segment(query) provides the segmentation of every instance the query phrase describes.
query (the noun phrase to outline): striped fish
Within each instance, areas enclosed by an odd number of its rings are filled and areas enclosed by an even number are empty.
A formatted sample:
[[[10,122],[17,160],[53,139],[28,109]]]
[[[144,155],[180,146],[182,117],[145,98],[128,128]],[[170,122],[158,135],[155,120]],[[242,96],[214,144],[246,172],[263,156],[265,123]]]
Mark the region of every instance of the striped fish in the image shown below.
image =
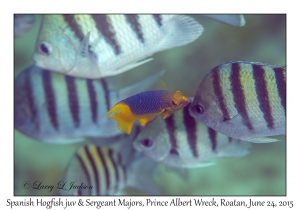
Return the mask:
[[[53,143],[72,143],[76,141],[81,140],[85,137],[111,137],[122,133],[118,129],[115,121],[106,118],[106,114],[114,104],[125,98],[137,93],[143,89],[146,90],[154,85],[158,78],[162,76],[163,71],[154,74],[149,77],[127,87],[117,91],[113,90],[114,88],[113,78],[91,79],[85,79],[77,78],[41,69],[35,66],[31,66],[25,70],[15,78],[14,87],[14,127],[21,132],[30,137],[44,142]]]
[[[286,70],[285,66],[270,65],[258,62],[236,61],[234,62],[227,62],[213,68],[209,73],[202,81],[195,96],[194,100],[190,109],[190,113],[201,122],[214,129],[226,135],[243,140],[259,143],[263,143],[279,141],[273,138],[267,136],[285,135],[286,131]]]
[[[146,58],[157,52],[188,44],[198,38],[203,33],[203,27],[191,17],[183,15],[135,15],[131,14],[123,15],[86,15],[78,14],[74,15],[69,14],[65,15],[45,15],[42,24],[36,45],[36,50],[33,57],[37,66],[69,75],[78,77],[91,78],[101,78],[116,75],[125,72],[150,60]]]
[[[59,193],[62,195],[123,195],[125,188],[129,187],[138,189],[149,194],[156,195],[161,193],[159,189],[154,184],[150,176],[151,172],[156,165],[147,158],[141,156],[141,154],[134,151],[132,146],[132,142],[127,140],[125,135],[123,141],[109,146],[110,147],[101,147],[96,144],[87,144],[79,147],[79,148],[70,162],[66,170],[64,178],[59,187],[60,187]],[[146,167],[148,168],[142,170],[140,169]],[[145,174],[146,171],[149,174]],[[82,186],[80,187],[74,187],[76,186]]]
[[[234,139],[231,138],[219,133],[203,124],[198,121],[189,114],[189,104],[181,110],[176,112],[168,118],[166,120],[158,119],[144,128],[135,140],[134,145],[135,148],[147,156],[157,161],[173,167],[190,168],[203,167],[208,166],[213,164],[211,160],[218,157],[239,157],[247,155],[249,152],[249,143]]]

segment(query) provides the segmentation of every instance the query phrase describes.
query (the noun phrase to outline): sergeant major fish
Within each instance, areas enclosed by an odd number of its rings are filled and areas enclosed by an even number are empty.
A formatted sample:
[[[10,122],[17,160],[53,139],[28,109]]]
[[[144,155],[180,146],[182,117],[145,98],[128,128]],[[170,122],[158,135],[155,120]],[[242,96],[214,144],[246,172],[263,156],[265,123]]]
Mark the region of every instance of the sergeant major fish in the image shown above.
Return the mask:
[[[250,143],[231,138],[217,132],[198,121],[189,114],[189,104],[181,110],[175,113],[166,120],[159,119],[142,129],[139,135],[135,138],[134,145],[135,148],[147,156],[157,161],[173,167],[188,168],[205,167],[213,164],[212,159],[219,157],[241,157],[246,155],[249,153]]]
[[[155,186],[151,177],[156,165],[152,160],[133,150],[132,143],[125,135],[124,139],[120,142],[105,147],[101,147],[97,144],[92,144],[90,143],[79,147],[76,153],[70,161],[65,173],[63,181],[64,184],[59,191],[61,195],[120,195],[124,194],[124,189],[128,187],[136,188],[143,192],[153,195],[161,194],[160,189]],[[82,184],[81,188],[72,187],[75,185],[78,186]],[[75,181],[75,184],[70,182]]]
[[[184,15],[101,15],[98,14],[87,15],[75,14],[77,15],[45,15],[42,24],[36,45],[36,50],[33,57],[35,64],[39,67],[63,73],[72,76],[88,78],[101,78],[120,74],[146,62],[152,59],[145,59],[157,52],[188,44],[198,38],[203,33],[203,27],[191,17]]]
[[[285,135],[286,129],[286,66],[272,65],[256,62],[238,61],[227,62],[217,66],[210,71],[201,82],[197,92],[190,108],[190,114],[203,123],[219,132],[234,138],[259,143],[273,142],[278,140],[271,138],[267,138],[268,136]]]
[[[163,115],[163,119],[165,119],[174,113],[182,108],[190,102],[189,98],[185,96],[179,91],[173,92],[166,90],[154,90],[152,91],[148,91],[137,94],[123,100],[118,103],[107,113],[107,117],[116,120],[118,123],[118,129],[119,129],[128,134],[130,134],[133,124],[137,119],[143,127],[144,126],[155,120],[158,116]]]
[[[94,80],[77,78],[41,69],[35,66],[31,66],[25,70],[15,78],[14,91],[14,127],[21,132],[30,137],[38,140],[50,143],[71,143],[75,141],[81,140],[85,137],[111,137],[122,133],[116,127],[116,122],[106,118],[106,114],[113,104],[133,94],[137,93],[138,90],[151,88],[158,79],[163,73],[163,71],[156,73],[149,77],[129,86],[119,90],[114,90],[114,84],[113,82],[115,78],[95,79]]]

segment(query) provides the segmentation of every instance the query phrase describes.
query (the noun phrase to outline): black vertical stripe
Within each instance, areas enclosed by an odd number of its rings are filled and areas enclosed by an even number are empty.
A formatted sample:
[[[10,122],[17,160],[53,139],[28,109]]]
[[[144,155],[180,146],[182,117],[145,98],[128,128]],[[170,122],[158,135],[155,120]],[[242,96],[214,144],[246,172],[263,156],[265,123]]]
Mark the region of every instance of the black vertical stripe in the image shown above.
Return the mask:
[[[96,97],[96,93],[93,85],[93,80],[91,79],[87,79],[86,82],[88,90],[90,102],[90,107],[92,116],[92,120],[96,125],[97,123],[97,119],[98,109],[97,111],[98,105]]]
[[[115,172],[115,177],[116,181],[115,186],[115,192],[119,191],[118,190],[119,182],[119,171],[115,160],[113,155],[113,151],[110,149],[108,149],[108,154],[111,161],[113,165],[113,169]]]
[[[231,143],[232,142],[232,138],[230,137],[228,137],[228,142]]]
[[[110,176],[107,166],[105,158],[104,158],[100,147],[97,147],[97,152],[99,157],[100,157],[103,167],[105,175],[106,185],[106,193],[110,192],[109,191],[110,185]]]
[[[75,82],[75,78],[67,75],[65,75],[65,77],[68,93],[69,107],[72,117],[74,124],[74,125],[76,128],[79,127],[80,122],[79,115],[79,105],[77,92]]]
[[[152,15],[158,26],[161,27],[162,25],[162,18],[160,14],[154,14]]]
[[[100,79],[100,83],[104,91],[105,97],[106,107],[108,112],[110,109],[110,97],[109,93],[108,86],[105,79]]]
[[[141,26],[139,22],[139,16],[137,15],[131,15],[127,14],[129,15],[125,15],[127,21],[130,25],[132,29],[136,35],[139,40],[143,43],[144,43],[144,39],[142,30]]]
[[[167,129],[168,132],[171,145],[171,149],[177,149],[177,140],[175,134],[176,127],[175,124],[174,115],[169,116],[167,119],[165,119],[164,123],[165,121]]]
[[[187,134],[187,137],[190,148],[194,157],[198,157],[197,144],[197,126],[195,118],[192,117],[189,113],[189,106],[191,105],[188,105],[183,108],[183,119]]]
[[[42,71],[43,86],[45,94],[45,99],[46,101],[48,114],[50,119],[51,123],[55,130],[58,130],[58,126],[57,115],[56,101],[52,85],[52,81],[51,72],[47,70],[46,70]]]
[[[209,126],[208,129],[209,136],[211,143],[211,147],[214,152],[216,151],[217,141],[216,139],[217,135],[216,131],[215,130],[210,128]]]
[[[243,120],[243,124],[246,125],[249,130],[253,130],[253,127],[247,114],[245,97],[240,79],[240,67],[239,63],[232,63],[232,71],[230,79],[231,81],[233,97],[234,98],[235,106],[238,112],[241,116]]]
[[[285,114],[286,116],[286,82],[284,74],[285,71],[284,68],[280,68],[274,68],[276,82],[279,96],[281,100],[281,104],[284,109]]]
[[[25,72],[25,90],[28,101],[29,108],[31,117],[31,122],[34,122],[36,119],[37,111],[34,101],[35,103],[35,99],[33,94],[31,81],[30,76],[30,69]],[[39,129],[39,125],[37,122],[36,125],[37,129]]]
[[[89,172],[88,174],[88,170],[85,164],[84,163],[84,162],[80,155],[76,154],[76,157],[80,164],[82,169],[83,169],[83,171],[88,183],[88,186],[92,186],[91,183],[91,178]],[[89,195],[93,194],[92,193],[90,187],[89,190]],[[79,192],[80,193],[81,193],[80,189]]]
[[[84,149],[90,163],[91,163],[95,179],[96,191],[96,195],[101,195],[100,192],[100,184],[101,184],[99,179],[98,170],[95,163],[93,158],[90,153],[88,146],[85,146]]]
[[[79,189],[78,191],[78,195],[81,196],[82,196],[82,189]],[[91,194],[90,192],[89,195]]]
[[[218,99],[219,103],[223,116],[224,121],[231,119],[225,103],[225,99],[222,91],[221,82],[219,71],[218,68],[220,67],[216,66],[212,71],[212,76],[214,93],[215,95]]]
[[[111,45],[114,50],[114,52],[116,55],[120,54],[120,47],[116,39],[115,35],[115,31],[112,24],[110,24],[109,19],[107,16],[108,15],[103,15],[96,14],[92,15],[92,16],[94,20],[95,20],[97,29],[99,30],[104,37],[106,41],[107,42]]]
[[[260,65],[255,65],[254,63],[253,68],[253,75],[255,82],[255,86],[256,92],[258,99],[260,109],[262,112],[264,116],[264,118],[267,123],[268,128],[270,129],[274,129],[274,120],[272,116],[271,107],[269,98],[268,93],[268,91],[265,79],[265,73],[263,67]]]
[[[73,31],[80,41],[82,41],[85,35],[82,32],[80,28],[80,27],[75,20],[74,15],[69,14],[65,14],[63,15],[64,19],[71,29]]]

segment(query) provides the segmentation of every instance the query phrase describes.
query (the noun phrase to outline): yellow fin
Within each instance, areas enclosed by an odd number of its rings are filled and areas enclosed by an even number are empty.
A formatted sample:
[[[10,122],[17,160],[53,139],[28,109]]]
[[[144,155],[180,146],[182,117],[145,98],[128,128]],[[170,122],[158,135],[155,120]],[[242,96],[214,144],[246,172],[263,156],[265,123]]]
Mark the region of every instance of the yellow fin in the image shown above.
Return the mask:
[[[116,115],[124,111],[124,105],[122,104],[116,104],[115,106],[111,108],[107,114],[107,118],[114,118],[115,116]],[[112,114],[114,115],[109,115]]]
[[[132,127],[135,121],[135,119],[132,115],[132,113],[130,109],[127,105],[120,103],[118,104],[116,104],[107,114],[107,118],[109,118],[113,119],[117,121],[117,128],[122,131],[128,134],[130,134],[132,129]],[[113,115],[108,115],[111,114]]]
[[[172,113],[167,112],[163,115],[163,119],[165,119],[172,115]]]
[[[134,122],[127,122],[120,119],[117,120],[118,125],[119,126],[117,126],[119,130],[123,131],[124,133],[129,134],[131,133],[132,127]]]

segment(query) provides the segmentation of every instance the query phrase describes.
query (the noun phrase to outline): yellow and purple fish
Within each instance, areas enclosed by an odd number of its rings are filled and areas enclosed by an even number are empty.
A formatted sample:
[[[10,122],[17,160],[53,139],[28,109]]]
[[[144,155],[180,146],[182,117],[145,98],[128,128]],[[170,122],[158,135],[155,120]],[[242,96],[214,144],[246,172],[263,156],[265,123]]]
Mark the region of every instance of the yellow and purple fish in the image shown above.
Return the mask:
[[[203,123],[215,130],[233,138],[259,143],[265,143],[279,140],[271,138],[267,138],[268,136],[285,135],[286,129],[286,66],[272,65],[256,62],[238,61],[234,61],[221,64],[212,69],[202,81],[197,92],[190,108],[190,114]]]
[[[116,104],[108,113],[107,117],[116,120],[118,123],[118,129],[119,129],[128,134],[130,134],[133,124],[137,119],[143,127],[144,126],[156,119],[158,116],[163,115],[163,119],[165,119],[174,113],[174,112],[179,110],[189,103],[190,103],[190,99],[182,94],[180,91],[173,92],[166,90],[155,90],[153,91],[148,91],[137,94],[123,100]]]

